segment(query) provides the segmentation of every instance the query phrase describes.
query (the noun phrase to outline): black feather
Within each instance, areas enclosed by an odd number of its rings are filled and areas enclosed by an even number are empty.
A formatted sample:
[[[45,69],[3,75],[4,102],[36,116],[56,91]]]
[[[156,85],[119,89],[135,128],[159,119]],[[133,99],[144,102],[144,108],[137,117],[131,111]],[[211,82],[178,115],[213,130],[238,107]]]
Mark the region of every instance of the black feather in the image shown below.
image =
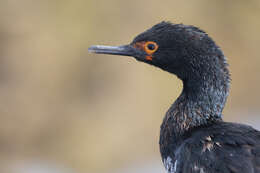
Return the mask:
[[[163,161],[168,173],[260,173],[260,132],[249,126],[239,124],[223,122],[222,117],[222,111],[225,105],[229,90],[230,77],[228,69],[228,65],[225,57],[221,50],[209,36],[203,31],[196,27],[179,24],[174,24],[167,22],[161,22],[136,37],[132,44],[143,41],[154,41],[159,45],[159,49],[154,53],[152,62],[141,60],[178,76],[183,82],[183,91],[179,97],[167,112],[165,117],[161,126],[160,139],[160,149]]]

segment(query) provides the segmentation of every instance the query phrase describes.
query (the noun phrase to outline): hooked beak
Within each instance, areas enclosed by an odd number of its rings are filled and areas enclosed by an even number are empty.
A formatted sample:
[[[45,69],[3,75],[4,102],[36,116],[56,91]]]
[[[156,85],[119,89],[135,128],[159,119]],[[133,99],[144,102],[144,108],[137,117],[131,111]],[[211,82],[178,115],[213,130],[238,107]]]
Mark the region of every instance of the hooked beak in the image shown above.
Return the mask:
[[[114,55],[131,56],[137,58],[141,58],[143,56],[143,52],[135,48],[131,45],[115,46],[107,46],[99,45],[95,45],[88,48],[88,50],[89,52],[99,54],[109,54]]]

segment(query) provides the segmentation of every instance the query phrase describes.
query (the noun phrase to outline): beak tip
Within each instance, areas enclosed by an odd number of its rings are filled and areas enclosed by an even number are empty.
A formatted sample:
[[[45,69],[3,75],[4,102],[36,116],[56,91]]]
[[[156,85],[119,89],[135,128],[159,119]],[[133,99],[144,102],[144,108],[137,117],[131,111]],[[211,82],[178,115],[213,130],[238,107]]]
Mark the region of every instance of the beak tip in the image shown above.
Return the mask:
[[[91,46],[88,48],[88,52],[91,53],[95,53],[95,46]]]

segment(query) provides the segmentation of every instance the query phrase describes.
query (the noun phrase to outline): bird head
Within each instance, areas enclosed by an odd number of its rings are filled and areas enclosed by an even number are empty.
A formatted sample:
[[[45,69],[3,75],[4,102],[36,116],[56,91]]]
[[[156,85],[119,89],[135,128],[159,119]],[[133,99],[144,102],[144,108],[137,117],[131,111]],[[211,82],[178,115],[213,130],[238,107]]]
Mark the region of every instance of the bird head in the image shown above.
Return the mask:
[[[108,54],[130,56],[134,57],[137,60],[160,68],[171,73],[175,74],[180,78],[184,80],[195,75],[199,77],[210,71],[216,67],[225,67],[225,59],[220,49],[208,35],[203,31],[196,27],[182,24],[175,24],[168,22],[162,22],[156,25],[135,37],[133,41],[130,44],[121,46],[104,46],[98,45],[89,47],[89,52],[104,54]]]

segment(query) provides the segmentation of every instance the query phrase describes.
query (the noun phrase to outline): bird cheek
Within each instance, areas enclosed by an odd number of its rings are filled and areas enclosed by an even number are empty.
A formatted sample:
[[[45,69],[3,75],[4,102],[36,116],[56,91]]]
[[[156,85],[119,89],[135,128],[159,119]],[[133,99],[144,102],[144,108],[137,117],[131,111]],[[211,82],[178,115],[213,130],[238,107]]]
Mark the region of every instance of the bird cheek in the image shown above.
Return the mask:
[[[145,59],[149,61],[152,61],[152,56],[151,55],[147,55]]]

